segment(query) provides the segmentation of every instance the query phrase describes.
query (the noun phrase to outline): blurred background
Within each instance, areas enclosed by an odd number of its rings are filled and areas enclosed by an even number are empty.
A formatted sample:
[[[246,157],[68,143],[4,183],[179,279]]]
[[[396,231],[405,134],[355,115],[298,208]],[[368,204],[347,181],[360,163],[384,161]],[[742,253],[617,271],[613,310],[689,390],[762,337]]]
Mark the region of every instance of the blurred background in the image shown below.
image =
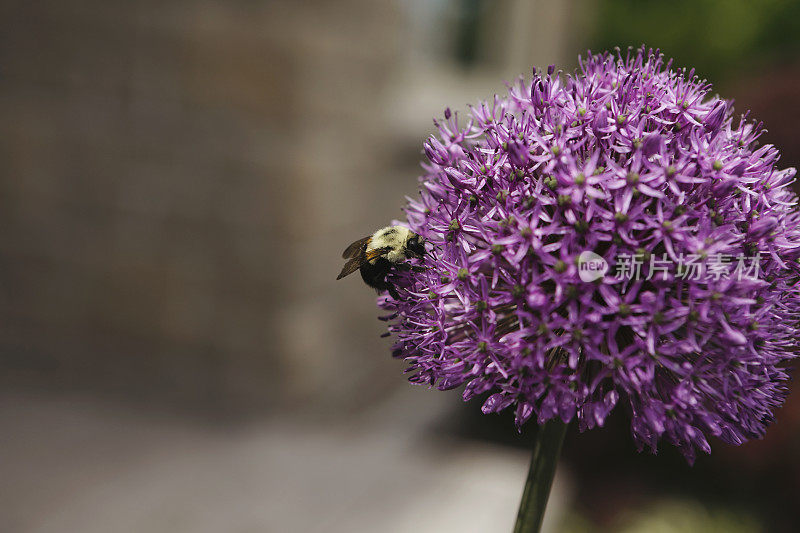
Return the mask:
[[[509,417],[479,415],[478,403],[463,405],[458,392],[440,393],[406,384],[400,362],[391,359],[372,293],[355,277],[334,283],[343,246],[400,216],[405,195],[415,194],[422,142],[432,130],[431,118],[504,91],[504,81],[553,63],[571,71],[580,53],[647,43],[696,71],[770,129],[764,139],[781,147],[784,167],[800,163],[800,6],[797,2],[732,0],[341,0],[336,2],[275,0],[0,1],[0,532],[215,532],[510,531],[524,480],[533,428],[517,435]],[[796,532],[800,519],[800,393],[796,389],[765,439],[736,449],[713,441],[714,452],[691,468],[669,447],[657,457],[635,453],[624,418],[614,416],[605,430],[569,436],[545,523],[548,531],[585,532]]]

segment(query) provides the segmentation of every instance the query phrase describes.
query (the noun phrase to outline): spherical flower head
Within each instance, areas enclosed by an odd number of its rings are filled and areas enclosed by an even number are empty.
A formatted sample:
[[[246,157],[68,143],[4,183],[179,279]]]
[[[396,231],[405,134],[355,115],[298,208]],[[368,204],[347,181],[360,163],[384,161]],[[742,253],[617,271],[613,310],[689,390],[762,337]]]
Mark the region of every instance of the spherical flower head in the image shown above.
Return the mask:
[[[463,386],[464,400],[482,396],[484,414],[512,408],[518,427],[532,418],[541,425],[549,419],[576,420],[581,431],[600,426],[618,405],[630,414],[632,434],[639,448],[655,450],[662,437],[680,448],[691,463],[698,448],[709,453],[708,434],[735,445],[762,435],[786,394],[787,366],[798,347],[797,329],[800,312],[800,218],[790,186],[796,170],[776,168],[779,152],[771,145],[758,146],[761,128],[743,116],[734,121],[731,103],[710,94],[710,85],[684,70],[672,70],[657,51],[643,49],[633,52],[590,56],[572,76],[534,71],[531,81],[520,80],[505,94],[471,108],[465,121],[446,109],[444,119],[436,122],[440,135],[425,142],[426,159],[418,196],[406,208],[408,226],[427,240],[430,250],[423,272],[399,268],[391,275],[401,299],[379,298],[396,339],[393,355],[406,361],[412,382],[450,389]],[[608,268],[588,273],[586,257]]]

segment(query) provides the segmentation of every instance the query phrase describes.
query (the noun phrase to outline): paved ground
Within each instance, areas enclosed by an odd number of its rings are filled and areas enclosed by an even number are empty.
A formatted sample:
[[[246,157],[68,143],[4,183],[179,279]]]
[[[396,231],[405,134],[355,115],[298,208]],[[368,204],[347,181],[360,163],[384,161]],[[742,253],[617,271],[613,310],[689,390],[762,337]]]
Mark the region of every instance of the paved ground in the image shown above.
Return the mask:
[[[510,531],[527,466],[527,455],[515,451],[459,441],[431,442],[421,434],[425,419],[442,412],[436,395],[416,390],[348,424],[331,427],[287,421],[266,421],[233,428],[147,415],[93,401],[58,400],[16,395],[0,398],[0,529],[4,533],[124,533],[377,532],[492,532]],[[557,517],[563,505],[564,484],[558,481],[552,509]]]

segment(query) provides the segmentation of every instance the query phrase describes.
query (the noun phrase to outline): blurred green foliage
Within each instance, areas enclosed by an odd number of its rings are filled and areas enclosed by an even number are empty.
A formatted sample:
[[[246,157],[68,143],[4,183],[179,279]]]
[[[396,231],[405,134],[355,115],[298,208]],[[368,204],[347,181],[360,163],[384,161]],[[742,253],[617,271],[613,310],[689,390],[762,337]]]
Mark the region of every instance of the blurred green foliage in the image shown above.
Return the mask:
[[[708,509],[696,502],[688,501],[662,501],[627,518],[622,526],[614,529],[619,533],[759,533],[764,530],[753,518],[734,509],[720,508]]]
[[[788,0],[599,0],[596,10],[595,32],[590,41],[594,51],[645,44],[649,47],[658,48],[668,57],[674,57],[676,67],[693,66],[699,75],[715,83],[722,82],[740,76],[743,69],[751,70],[778,63],[796,61],[800,50],[800,2]]]
[[[708,508],[695,501],[685,500],[658,500],[636,511],[624,510],[611,523],[604,526],[593,523],[585,517],[576,513],[567,514],[558,526],[561,533],[763,533],[764,527],[751,516],[734,508],[718,507]]]

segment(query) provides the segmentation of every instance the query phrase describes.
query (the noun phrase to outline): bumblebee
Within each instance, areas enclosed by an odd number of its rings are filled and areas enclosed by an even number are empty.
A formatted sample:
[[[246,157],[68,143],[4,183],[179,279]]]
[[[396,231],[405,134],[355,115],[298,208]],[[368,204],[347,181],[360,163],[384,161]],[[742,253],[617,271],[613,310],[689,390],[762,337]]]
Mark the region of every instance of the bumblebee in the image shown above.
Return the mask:
[[[395,287],[385,279],[393,268],[403,268],[417,270],[421,267],[410,267],[404,263],[409,258],[423,259],[426,253],[424,240],[417,234],[402,226],[389,226],[380,229],[370,236],[358,240],[349,245],[342,254],[343,258],[348,260],[338,276],[337,281],[359,269],[364,283],[380,292],[386,290],[396,300],[400,299]]]

